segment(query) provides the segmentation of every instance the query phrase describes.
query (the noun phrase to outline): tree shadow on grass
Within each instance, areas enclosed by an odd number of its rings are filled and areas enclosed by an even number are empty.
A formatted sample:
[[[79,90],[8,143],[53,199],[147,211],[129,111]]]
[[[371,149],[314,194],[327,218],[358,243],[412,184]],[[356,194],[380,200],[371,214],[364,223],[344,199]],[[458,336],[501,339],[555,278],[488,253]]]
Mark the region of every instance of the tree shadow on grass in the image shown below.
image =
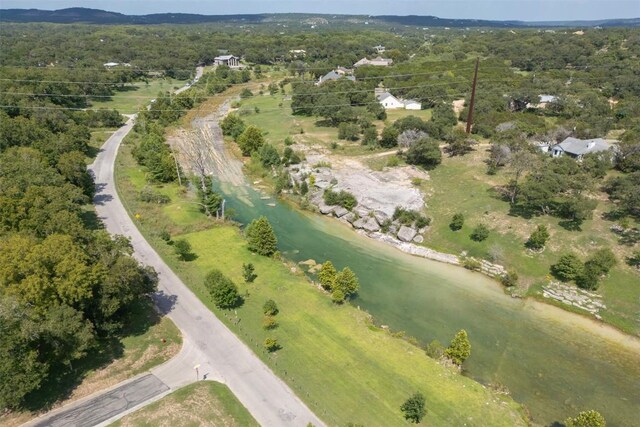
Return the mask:
[[[582,220],[570,219],[572,220],[567,220],[559,221],[558,225],[568,231],[582,231],[582,230],[581,226],[583,222]]]
[[[142,335],[159,322],[161,318],[160,314],[153,308],[153,302],[148,299],[138,303],[132,307],[130,313],[124,321],[125,327],[118,333],[110,337],[98,339],[95,346],[87,352],[86,356],[79,360],[73,362],[70,366],[58,364],[50,366],[50,375],[39,388],[25,397],[23,408],[33,412],[47,411],[55,404],[69,398],[73,392],[89,374],[106,366],[124,355],[124,347],[122,343],[122,338]]]

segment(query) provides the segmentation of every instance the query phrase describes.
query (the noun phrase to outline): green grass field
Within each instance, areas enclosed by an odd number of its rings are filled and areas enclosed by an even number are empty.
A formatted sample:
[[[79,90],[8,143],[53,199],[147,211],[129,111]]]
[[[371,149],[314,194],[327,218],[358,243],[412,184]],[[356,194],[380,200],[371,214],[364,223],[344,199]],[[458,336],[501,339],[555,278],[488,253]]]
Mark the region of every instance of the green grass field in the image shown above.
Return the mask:
[[[131,114],[136,113],[143,107],[149,104],[151,100],[157,97],[160,92],[172,91],[176,88],[183,86],[186,80],[179,80],[164,78],[150,79],[149,82],[137,82],[132,84],[126,85],[124,90],[116,91],[110,99],[103,98],[92,101],[93,107],[97,109],[102,108],[118,110],[121,114]]]
[[[300,271],[273,259],[253,255],[247,250],[245,241],[236,227],[215,225],[200,215],[200,220],[170,214],[171,210],[183,203],[182,199],[175,198],[168,206],[151,208],[137,201],[135,195],[144,184],[144,176],[133,163],[125,146],[120,153],[117,167],[118,189],[131,213],[143,212],[137,221],[142,231],[163,258],[197,295],[322,418],[330,425],[344,425],[350,421],[370,426],[406,425],[399,408],[408,396],[419,390],[427,397],[427,414],[423,425],[524,425],[519,406],[509,398],[499,396],[479,384],[428,358],[422,350],[371,325],[369,315],[351,306],[337,306],[331,303],[329,296],[311,285]],[[204,276],[213,268],[220,269],[235,281],[245,299],[244,306],[232,311],[221,311],[214,307],[203,286]],[[172,248],[156,236],[161,229],[171,229],[174,238],[186,238],[191,244],[197,258],[190,262],[178,261]],[[277,330],[265,331],[262,327],[262,306],[267,299],[275,299],[280,309]],[[258,277],[254,283],[246,285],[242,279],[242,263],[254,263]],[[274,353],[266,353],[262,344],[267,337],[275,337],[283,348]],[[160,191],[170,191],[171,185],[165,185]]]
[[[603,295],[607,309],[601,313],[604,320],[629,333],[640,334],[640,275],[624,263],[632,248],[618,244],[616,236],[608,229],[613,223],[602,218],[602,214],[610,209],[602,196],[592,220],[584,221],[581,231],[569,231],[560,225],[561,219],[548,216],[535,216],[529,219],[510,215],[508,203],[500,199],[493,187],[506,183],[509,178],[503,171],[494,176],[487,175],[483,159],[488,155],[482,147],[464,157],[444,158],[442,165],[430,172],[431,180],[423,183],[422,188],[427,194],[427,214],[433,218],[432,226],[426,235],[424,245],[440,251],[457,254],[466,251],[472,256],[488,259],[514,270],[519,274],[523,285],[529,286],[528,295],[540,296],[541,284],[548,280],[549,268],[566,251],[575,251],[585,260],[592,251],[604,246],[611,247],[618,257],[618,264],[602,282],[598,292]],[[541,223],[549,228],[551,237],[545,250],[539,254],[528,252],[524,245],[530,234]],[[478,223],[485,223],[491,230],[489,238],[482,242],[474,242],[468,236]],[[454,232],[449,229],[450,218],[457,212],[462,212],[466,219],[462,230]]]
[[[231,392],[226,385],[211,381],[202,381],[197,383],[186,386],[139,410],[122,418],[110,426],[117,427],[196,426],[229,427],[247,427],[259,425]]]

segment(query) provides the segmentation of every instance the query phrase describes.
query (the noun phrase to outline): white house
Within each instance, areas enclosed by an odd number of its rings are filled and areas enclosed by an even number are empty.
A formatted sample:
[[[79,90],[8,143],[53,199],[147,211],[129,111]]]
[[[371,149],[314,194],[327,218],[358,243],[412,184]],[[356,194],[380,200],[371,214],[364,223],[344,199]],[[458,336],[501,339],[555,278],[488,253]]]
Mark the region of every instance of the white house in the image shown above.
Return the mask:
[[[560,157],[566,155],[579,161],[582,160],[583,156],[587,154],[608,151],[613,149],[613,145],[605,141],[601,138],[583,140],[571,137],[568,137],[562,142],[552,146],[550,151],[553,157]]]
[[[405,109],[410,110],[421,110],[421,103],[417,101],[413,100],[402,100],[404,101]]]
[[[214,58],[214,65],[226,65],[230,67],[239,67],[239,59],[241,58],[236,57],[233,55],[223,55]]]
[[[386,109],[398,109],[417,110],[421,110],[421,103],[417,101],[413,100],[408,100],[400,98],[394,97],[391,93],[384,91],[380,90],[376,90],[375,95],[381,105]]]

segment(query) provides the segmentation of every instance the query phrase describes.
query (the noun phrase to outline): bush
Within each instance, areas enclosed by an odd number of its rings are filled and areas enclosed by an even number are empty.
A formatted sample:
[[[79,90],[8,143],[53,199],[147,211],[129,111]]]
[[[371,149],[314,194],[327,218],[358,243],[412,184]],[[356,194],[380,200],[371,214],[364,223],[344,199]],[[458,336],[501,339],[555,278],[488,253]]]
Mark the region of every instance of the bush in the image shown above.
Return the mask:
[[[640,268],[640,250],[639,250],[632,252],[632,255],[626,258],[626,261],[628,265],[636,268]]]
[[[139,198],[142,202],[151,203],[162,204],[166,204],[170,202],[170,197],[160,193],[147,186],[146,186],[139,192]]]
[[[290,146],[295,144],[295,142],[292,137],[288,136],[287,136],[284,141],[285,146]]]
[[[253,93],[247,88],[246,88],[241,91],[240,96],[243,99],[245,99],[253,96]]]
[[[357,205],[357,201],[354,195],[346,191],[342,190],[339,192],[335,192],[329,189],[326,189],[323,195],[324,202],[328,205],[338,205],[346,209],[351,210]]]
[[[550,236],[547,227],[544,225],[539,225],[536,229],[530,236],[528,240],[525,244],[528,248],[535,250],[539,250],[543,249],[546,243]]]
[[[368,127],[363,130],[363,135],[362,144],[365,145],[375,146],[378,142],[377,137],[378,139],[378,136],[377,131],[375,127]]]
[[[564,422],[566,427],[606,427],[606,421],[604,417],[597,411],[593,410],[579,412],[578,416],[574,417],[567,418]]]
[[[566,253],[560,257],[557,263],[551,266],[551,274],[558,279],[564,282],[568,282],[573,280],[581,274],[583,269],[583,265],[579,258],[574,253]]]
[[[273,300],[269,299],[264,303],[263,308],[263,313],[268,316],[274,316],[278,314],[279,310],[276,303]]]
[[[617,261],[612,251],[608,248],[604,248],[596,251],[585,263],[585,269],[588,266],[598,273],[600,275],[604,275],[608,273],[612,267],[616,265]]]
[[[264,342],[264,348],[269,352],[273,352],[278,350],[281,348],[279,344],[278,343],[277,339],[273,338],[266,338]]]
[[[277,239],[272,227],[266,217],[263,216],[253,221],[247,226],[246,233],[248,241],[248,248],[252,251],[264,256],[271,256],[277,251]]]
[[[239,146],[244,156],[250,156],[254,152],[258,151],[264,143],[264,138],[261,130],[254,126],[248,126],[237,139],[238,146]]]
[[[400,160],[396,155],[392,156],[387,159],[386,166],[391,167],[395,167],[399,165],[400,164]]]
[[[443,345],[437,340],[434,340],[425,347],[425,353],[431,358],[436,360],[441,358],[444,354],[445,349]]]
[[[339,124],[338,131],[338,138],[344,140],[355,141],[359,139],[360,129],[358,125],[353,123],[348,123],[344,122]]]
[[[318,274],[318,279],[321,285],[325,290],[329,290],[333,288],[333,284],[336,278],[337,272],[331,261],[326,261],[322,266]]]
[[[406,152],[406,162],[410,164],[422,166],[426,168],[433,168],[442,162],[442,154],[437,141],[432,141],[426,137],[415,142]]]
[[[165,242],[168,243],[171,241],[171,237],[170,233],[166,230],[164,230],[159,233],[159,237]]]
[[[397,206],[394,211],[392,218],[394,221],[396,220],[402,224],[407,226],[411,226],[415,225],[415,227],[420,228],[427,226],[431,223],[431,219],[414,210],[407,209]]]
[[[481,269],[481,263],[477,260],[473,258],[469,257],[462,259],[462,263],[463,267],[469,270],[473,271],[477,271]]]
[[[346,298],[344,294],[340,289],[337,289],[332,292],[332,301],[337,304],[341,304],[345,301],[345,297]]]
[[[398,142],[397,143],[399,132],[396,128],[392,126],[387,126],[389,127],[385,127],[381,135],[381,138],[379,142],[379,146],[386,148],[391,148],[397,146]]]
[[[254,266],[252,263],[244,264],[244,262],[242,266],[243,270],[243,277],[246,283],[250,283],[254,281],[257,277]]]
[[[174,242],[174,248],[175,252],[180,260],[185,261],[191,258],[192,254],[192,248],[189,242],[185,239],[179,239]]]
[[[575,277],[575,281],[578,286],[583,289],[592,290],[596,290],[599,286],[599,282],[601,275],[601,270],[596,264],[587,262],[584,266],[581,272]]]
[[[483,241],[487,239],[489,235],[489,230],[487,226],[483,224],[479,224],[472,232],[469,237],[474,241],[479,242]]]
[[[277,150],[273,145],[267,143],[263,145],[258,151],[261,164],[265,167],[276,166],[280,164],[281,160],[280,155]]]
[[[464,217],[462,213],[457,213],[453,215],[451,222],[449,226],[452,231],[457,231],[461,229],[464,223]]]
[[[274,317],[272,316],[264,316],[262,323],[263,329],[268,330],[272,330],[276,328],[277,328],[278,324]]]
[[[229,309],[237,307],[242,304],[242,299],[235,284],[219,270],[213,270],[205,277],[205,287],[209,292],[216,306],[222,309]]]
[[[425,402],[425,397],[421,393],[417,392],[403,403],[400,408],[403,413],[405,419],[409,421],[417,424],[421,422],[422,418],[426,415]]]
[[[511,287],[516,286],[519,278],[517,273],[514,271],[508,271],[505,275],[501,276],[500,280],[503,285],[507,287]]]
[[[466,331],[463,329],[458,332],[455,336],[451,342],[449,346],[445,351],[445,356],[452,360],[455,364],[460,365],[470,356],[471,351],[471,347]]]
[[[337,290],[341,291],[345,298],[349,297],[353,295],[358,292],[359,286],[359,282],[355,274],[347,267],[346,267],[337,274],[333,283],[332,288],[335,292]]]
[[[240,118],[238,114],[232,113],[226,116],[221,122],[220,120],[220,126],[224,135],[233,137],[235,141],[246,129],[246,125],[242,119]]]

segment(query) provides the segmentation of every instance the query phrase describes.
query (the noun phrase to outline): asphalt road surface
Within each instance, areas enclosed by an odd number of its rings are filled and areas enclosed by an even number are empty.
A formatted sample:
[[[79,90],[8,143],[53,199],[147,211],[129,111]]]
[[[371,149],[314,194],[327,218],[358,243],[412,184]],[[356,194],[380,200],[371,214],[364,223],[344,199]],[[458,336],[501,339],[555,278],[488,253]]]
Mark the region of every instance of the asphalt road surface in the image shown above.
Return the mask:
[[[137,259],[144,264],[154,267],[159,274],[159,289],[154,298],[160,310],[173,320],[182,333],[184,342],[182,351],[175,359],[153,370],[154,376],[173,389],[197,380],[194,365],[199,365],[198,374],[209,379],[216,379],[226,384],[259,423],[265,426],[305,426],[310,422],[317,426],[325,425],[294,393],[285,383],[281,380],[204,305],[182,282],[162,260],[137,229],[118,197],[114,181],[114,163],[120,143],[133,126],[134,118],[130,120],[107,140],[90,169],[94,175],[97,190],[94,202],[98,214],[110,233],[124,235],[130,238]]]

